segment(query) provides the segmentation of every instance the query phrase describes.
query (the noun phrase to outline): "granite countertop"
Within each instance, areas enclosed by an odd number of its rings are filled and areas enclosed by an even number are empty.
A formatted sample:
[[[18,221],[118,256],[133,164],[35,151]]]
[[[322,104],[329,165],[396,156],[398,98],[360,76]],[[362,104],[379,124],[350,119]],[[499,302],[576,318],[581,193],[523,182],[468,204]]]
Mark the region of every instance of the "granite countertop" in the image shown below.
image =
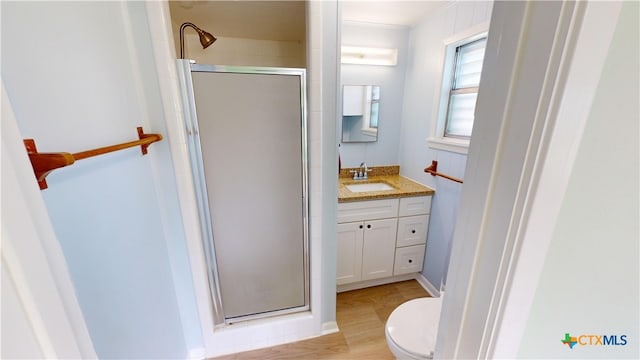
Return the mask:
[[[352,180],[352,174],[348,171],[356,169],[352,168],[342,169],[339,176],[338,191],[338,203],[366,200],[406,197],[414,196],[431,195],[435,193],[433,189],[399,175],[399,165],[390,166],[372,167],[368,180]],[[393,190],[362,192],[351,192],[345,185],[355,184],[376,183],[379,182],[385,183],[393,187]]]

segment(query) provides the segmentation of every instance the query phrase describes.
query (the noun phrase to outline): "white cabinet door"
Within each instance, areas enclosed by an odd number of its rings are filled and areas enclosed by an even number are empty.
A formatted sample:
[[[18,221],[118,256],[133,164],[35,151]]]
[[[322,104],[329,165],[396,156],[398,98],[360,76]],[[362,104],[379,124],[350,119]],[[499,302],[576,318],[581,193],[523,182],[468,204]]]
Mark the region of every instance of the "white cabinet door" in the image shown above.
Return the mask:
[[[393,271],[397,224],[397,219],[388,219],[368,221],[364,221],[364,241],[362,253],[362,280],[367,280],[393,276]]]
[[[336,284],[339,285],[360,281],[362,278],[362,255],[363,243],[364,225],[361,221],[356,223],[345,223],[337,225],[337,275]]]
[[[354,86],[345,85],[343,88],[343,116],[362,116],[364,113],[364,95],[363,90],[366,88],[363,86]]]

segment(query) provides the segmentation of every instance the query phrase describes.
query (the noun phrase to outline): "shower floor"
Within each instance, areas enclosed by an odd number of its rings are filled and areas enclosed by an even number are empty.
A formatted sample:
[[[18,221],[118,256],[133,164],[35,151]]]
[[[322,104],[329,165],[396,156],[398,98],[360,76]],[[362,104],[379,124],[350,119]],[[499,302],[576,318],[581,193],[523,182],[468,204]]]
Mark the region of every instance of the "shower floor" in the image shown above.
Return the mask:
[[[346,292],[337,294],[336,313],[338,325],[340,332],[303,341],[257,350],[234,354],[215,358],[216,359],[385,359],[394,359],[386,344],[385,331],[384,327],[388,317],[397,306],[411,299],[430,296],[415,279],[402,282]]]

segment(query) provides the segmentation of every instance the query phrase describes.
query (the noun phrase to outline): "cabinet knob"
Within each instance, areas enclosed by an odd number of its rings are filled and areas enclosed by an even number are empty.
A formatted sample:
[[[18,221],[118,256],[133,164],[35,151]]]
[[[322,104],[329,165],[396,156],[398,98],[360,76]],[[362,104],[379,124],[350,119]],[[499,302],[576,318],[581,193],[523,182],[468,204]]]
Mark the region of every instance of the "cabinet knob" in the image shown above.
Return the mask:
[[[369,228],[370,230],[371,226],[370,223],[369,225],[368,223],[367,228]]]
[[[359,225],[359,228],[362,229],[363,229],[363,225]]]
[[[412,259],[409,259],[408,262],[411,263],[412,263]]]
[[[416,232],[416,230],[414,229],[411,231],[414,235]]]

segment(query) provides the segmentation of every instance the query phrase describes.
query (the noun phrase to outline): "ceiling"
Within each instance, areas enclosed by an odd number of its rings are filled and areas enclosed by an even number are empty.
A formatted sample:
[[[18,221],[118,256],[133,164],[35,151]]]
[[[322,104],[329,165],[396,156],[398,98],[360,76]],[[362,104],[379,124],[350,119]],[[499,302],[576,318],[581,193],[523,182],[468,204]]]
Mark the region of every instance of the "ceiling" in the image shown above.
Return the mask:
[[[225,1],[183,0],[169,2],[173,26],[177,29],[183,22],[191,22],[216,36],[289,41],[305,41],[305,29],[306,5],[304,1],[255,1],[245,0]],[[414,0],[415,1],[390,0],[382,1],[349,0],[338,2],[342,7],[342,21],[349,21],[397,25],[404,26],[413,26],[428,14],[448,4],[452,0],[446,1]]]

